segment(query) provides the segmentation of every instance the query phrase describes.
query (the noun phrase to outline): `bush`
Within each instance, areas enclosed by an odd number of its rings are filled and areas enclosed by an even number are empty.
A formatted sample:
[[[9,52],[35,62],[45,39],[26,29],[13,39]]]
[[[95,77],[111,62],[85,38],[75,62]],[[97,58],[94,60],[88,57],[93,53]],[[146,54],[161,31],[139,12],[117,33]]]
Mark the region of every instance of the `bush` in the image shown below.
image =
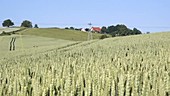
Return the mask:
[[[32,27],[32,22],[27,20],[25,20],[21,23],[21,27],[33,28]]]
[[[12,31],[12,34],[15,34],[15,31]]]
[[[148,34],[150,34],[150,32],[145,33]]]
[[[65,29],[70,29],[67,27],[65,27]]]
[[[107,35],[103,35],[99,38],[102,39],[108,38],[108,36]]]

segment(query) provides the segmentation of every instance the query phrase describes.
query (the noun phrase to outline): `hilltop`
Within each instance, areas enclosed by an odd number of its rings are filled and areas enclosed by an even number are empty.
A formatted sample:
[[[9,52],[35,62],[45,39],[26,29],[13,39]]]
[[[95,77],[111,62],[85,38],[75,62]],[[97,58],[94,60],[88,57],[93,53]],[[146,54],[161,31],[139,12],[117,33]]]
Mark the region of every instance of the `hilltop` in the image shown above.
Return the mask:
[[[67,46],[71,44],[82,43],[80,42],[87,41],[87,39],[88,33],[74,30],[61,29],[53,28],[3,28],[4,31],[12,35],[2,36],[0,36],[0,44],[1,42],[0,49],[0,59],[3,58],[8,58],[18,56],[23,54],[24,53],[26,55],[35,53],[33,54],[35,54],[43,52],[57,48]],[[13,37],[17,38],[16,39],[15,44],[15,51],[10,52],[10,43]],[[98,39],[100,38],[102,34],[93,33],[93,39]],[[14,35],[13,31],[17,31]]]
[[[22,31],[18,34],[27,35],[31,35],[45,37],[51,38],[62,39],[66,40],[79,41],[86,41],[87,39],[88,34],[89,33],[80,31],[72,30],[65,29],[49,28],[29,28],[27,29]],[[93,39],[99,39],[102,34],[93,33]]]

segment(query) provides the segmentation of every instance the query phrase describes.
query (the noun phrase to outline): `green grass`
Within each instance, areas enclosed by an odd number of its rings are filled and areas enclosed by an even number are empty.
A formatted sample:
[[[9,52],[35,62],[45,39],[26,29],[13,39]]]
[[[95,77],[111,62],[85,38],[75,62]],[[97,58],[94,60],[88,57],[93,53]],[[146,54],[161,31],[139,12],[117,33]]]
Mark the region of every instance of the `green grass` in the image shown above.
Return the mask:
[[[8,36],[0,36],[0,59],[3,58],[8,58],[17,56],[22,55],[35,54],[40,53],[45,51],[50,50],[61,47],[71,44],[78,42],[76,41],[72,41],[59,39],[43,37],[36,36],[24,35],[12,35]],[[9,47],[10,43],[12,37],[16,37],[16,43],[15,41],[16,50],[14,51],[9,51]]]
[[[85,32],[78,31],[72,30],[46,28],[39,28],[37,29],[33,28],[29,28],[21,31],[19,31],[14,35],[4,36],[0,36],[0,59],[3,58],[9,58],[22,55],[35,54],[58,48],[67,46],[68,45],[83,41],[87,40],[87,35],[89,35]],[[11,52],[10,50],[9,52],[9,48],[10,42],[12,37],[16,37],[16,41],[15,46],[16,46],[16,50]],[[7,28],[3,29],[2,27],[3,30],[14,31],[18,30],[20,28]],[[101,34],[95,34],[94,32],[93,36],[95,40],[96,39],[100,38]]]
[[[36,28],[33,28],[29,29],[22,31],[21,32],[22,35],[32,35],[45,37],[54,38],[67,40],[78,41],[85,41],[87,40],[87,36],[88,36],[87,32],[84,32],[72,30],[60,29],[46,28],[42,28],[34,29]],[[101,34],[93,33],[93,39],[99,39],[101,35]]]

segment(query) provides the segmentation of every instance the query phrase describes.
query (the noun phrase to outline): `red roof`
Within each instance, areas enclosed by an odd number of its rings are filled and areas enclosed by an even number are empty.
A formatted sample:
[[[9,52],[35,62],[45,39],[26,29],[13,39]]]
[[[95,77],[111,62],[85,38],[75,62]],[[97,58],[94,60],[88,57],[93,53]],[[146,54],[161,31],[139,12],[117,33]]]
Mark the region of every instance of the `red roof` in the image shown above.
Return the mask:
[[[101,32],[101,28],[99,27],[92,27],[92,31]]]

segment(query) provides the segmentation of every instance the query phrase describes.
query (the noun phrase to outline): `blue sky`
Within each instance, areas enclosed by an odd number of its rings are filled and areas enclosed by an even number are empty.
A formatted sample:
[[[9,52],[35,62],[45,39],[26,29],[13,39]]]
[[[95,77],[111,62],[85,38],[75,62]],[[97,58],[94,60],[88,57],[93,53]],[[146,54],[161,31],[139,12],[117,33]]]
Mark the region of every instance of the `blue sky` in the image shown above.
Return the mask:
[[[2,22],[6,19],[10,19],[14,22],[16,26],[20,26],[21,22],[24,20],[28,20],[32,21],[33,24],[38,24],[40,28],[41,27],[69,27],[71,26],[80,28],[83,27],[88,27],[87,23],[91,22],[94,26],[107,26],[119,24],[124,24],[131,28],[135,27],[144,32],[153,32],[166,31],[170,31],[170,10],[169,3],[170,5],[170,0],[9,0],[1,0],[0,5],[0,22],[2,27]]]

